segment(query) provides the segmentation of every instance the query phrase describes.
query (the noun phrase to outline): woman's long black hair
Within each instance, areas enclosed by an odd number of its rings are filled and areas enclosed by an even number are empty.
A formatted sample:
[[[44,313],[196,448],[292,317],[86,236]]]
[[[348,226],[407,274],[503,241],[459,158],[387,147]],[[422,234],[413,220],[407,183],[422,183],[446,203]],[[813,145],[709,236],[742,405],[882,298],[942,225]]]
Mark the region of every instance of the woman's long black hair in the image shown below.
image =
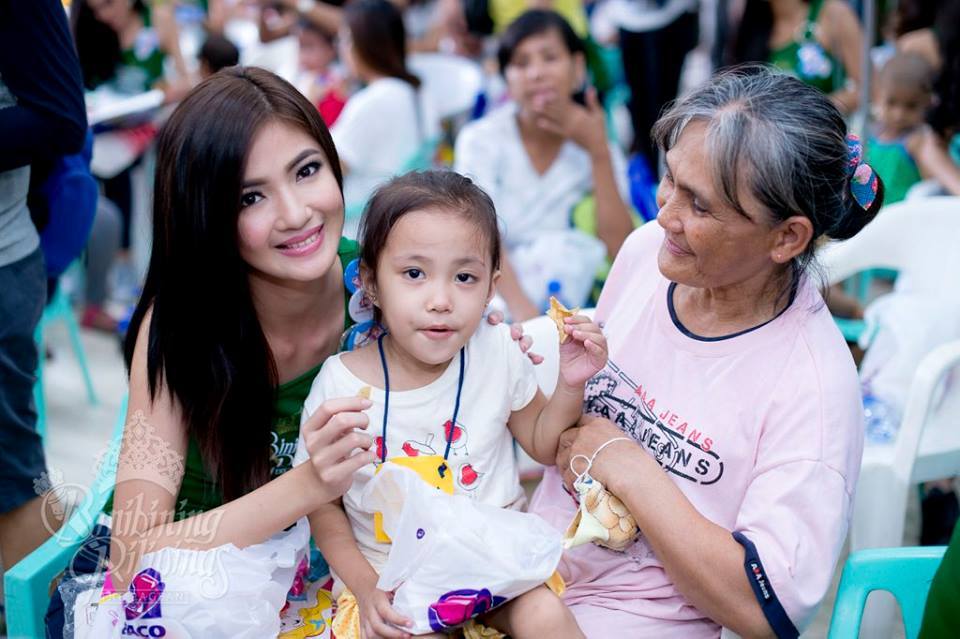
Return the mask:
[[[151,313],[147,342],[147,372],[152,399],[162,391],[169,392],[181,409],[190,436],[197,440],[206,469],[219,486],[227,502],[265,484],[269,480],[270,434],[278,375],[276,365],[254,307],[249,286],[248,269],[239,252],[237,230],[243,174],[254,136],[267,122],[280,121],[299,128],[318,141],[342,189],[340,164],[332,139],[317,110],[289,83],[263,69],[230,67],[214,75],[190,92],[159,133],[153,217],[153,248],[143,293],[132,317],[125,343],[125,362],[129,371],[139,331],[147,313]]]
[[[406,31],[401,13],[389,0],[353,0],[344,9],[344,21],[350,32],[355,52],[367,66],[381,74],[402,80],[418,89],[422,81],[408,69],[406,62]]]
[[[121,47],[118,34],[108,25],[99,21],[85,0],[76,0],[71,7],[71,24],[83,77],[84,86],[88,89],[92,89],[110,80],[115,76],[117,67],[121,61]],[[144,16],[147,10],[143,0],[134,0],[132,9]]]

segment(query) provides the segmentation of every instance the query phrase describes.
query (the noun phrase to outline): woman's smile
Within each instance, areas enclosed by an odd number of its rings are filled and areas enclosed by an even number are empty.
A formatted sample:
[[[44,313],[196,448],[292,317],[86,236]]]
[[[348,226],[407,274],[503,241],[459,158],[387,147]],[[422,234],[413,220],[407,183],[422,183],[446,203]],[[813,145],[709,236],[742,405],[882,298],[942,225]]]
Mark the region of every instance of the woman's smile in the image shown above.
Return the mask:
[[[291,238],[277,246],[281,253],[288,256],[299,257],[313,254],[322,244],[322,240],[324,235],[324,225],[322,224]]]

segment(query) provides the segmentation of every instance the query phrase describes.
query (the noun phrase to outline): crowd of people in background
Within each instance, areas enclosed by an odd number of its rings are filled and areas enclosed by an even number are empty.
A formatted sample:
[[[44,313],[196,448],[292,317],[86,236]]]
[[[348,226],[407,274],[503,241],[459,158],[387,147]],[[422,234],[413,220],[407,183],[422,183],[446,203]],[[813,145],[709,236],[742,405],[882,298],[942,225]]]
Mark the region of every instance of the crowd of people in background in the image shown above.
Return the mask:
[[[430,165],[447,165],[482,188],[497,209],[500,272],[492,305],[515,322],[541,315],[553,295],[570,307],[600,306],[605,322],[625,303],[618,299],[626,289],[652,294],[626,267],[649,262],[661,236],[629,235],[650,217],[645,207],[656,196],[668,235],[685,196],[678,156],[699,163],[727,187],[719,160],[700,157],[708,127],[732,126],[726,112],[742,110],[755,128],[739,144],[764,144],[763,125],[786,133],[770,159],[787,168],[802,136],[801,119],[843,137],[847,126],[861,134],[863,158],[877,174],[873,199],[856,210],[856,222],[803,218],[804,242],[775,271],[795,257],[802,260],[818,237],[849,238],[885,206],[925,194],[960,195],[960,0],[877,1],[876,23],[864,26],[862,0],[195,0],[65,0],[71,45],[79,60],[80,76],[56,80],[61,95],[39,99],[60,114],[81,85],[89,104],[108,93],[115,99],[160,91],[162,105],[145,115],[97,125],[92,132],[119,135],[129,156],[123,165],[95,173],[99,192],[75,290],[84,327],[121,335],[145,284],[134,251],[139,210],[150,210],[137,174],[152,182],[156,145],[173,110],[204,79],[221,78],[221,89],[261,99],[245,82],[264,83],[281,106],[261,104],[264,113],[283,110],[282,89],[234,69],[249,59],[247,47],[294,42],[287,77],[330,129],[324,153],[338,162],[328,177],[342,184],[345,238],[357,240],[363,211],[378,187],[411,167],[426,148]],[[693,595],[710,620],[680,606],[665,615],[700,624],[705,637],[716,629],[716,620],[748,628],[764,620],[737,614],[734,595],[682,560],[667,534],[651,532],[652,543],[666,558],[649,588],[663,587],[669,599],[696,577],[706,584]],[[411,60],[426,52],[458,57],[480,68],[484,79],[476,104],[459,115],[442,114]],[[696,273],[676,267],[681,289],[667,293],[670,316],[708,342],[730,326],[696,326],[694,305],[701,291],[738,269],[737,260],[763,250],[706,243],[703,250],[717,259]],[[49,299],[60,284],[33,259],[37,243],[20,218],[17,245],[8,222],[23,209],[0,189],[0,273],[5,307],[22,283],[42,278]],[[824,487],[800,506],[813,508],[818,496],[830,494],[843,501],[856,477],[852,443],[817,462],[843,471],[825,478],[817,466],[800,471],[784,453],[784,473]],[[947,544],[960,511],[950,480],[925,486],[924,541]],[[752,181],[749,199],[804,188],[801,182],[850,180],[843,168],[807,149],[804,161],[822,173]],[[793,329],[792,300],[817,297],[797,280],[769,294],[769,308],[733,327],[745,331],[776,321],[785,335]],[[29,179],[10,158],[24,157],[37,166],[50,159],[5,134],[0,141],[0,187]],[[32,99],[37,90],[12,67],[13,53],[0,51],[0,107]],[[166,165],[156,175],[177,192],[157,207],[176,220],[173,203],[215,190]],[[80,135],[68,114],[23,130],[69,131],[43,148],[51,157],[79,151]],[[804,597],[830,581],[831,570],[823,570],[782,594],[788,613],[808,616],[817,602]],[[533,503],[548,515],[564,501],[560,477],[549,476]],[[776,512],[776,495],[743,479],[738,496]],[[802,191],[802,205],[827,211],[846,196],[822,190]],[[844,298],[838,289],[827,301],[835,316],[863,317],[862,301]],[[707,519],[693,517],[690,523],[719,549],[745,541],[719,538]],[[837,541],[838,529],[809,523],[809,538],[828,546]],[[612,629],[620,623],[587,606],[577,621]],[[623,454],[614,467],[654,475],[660,469]],[[730,524],[763,526],[762,513],[723,512]],[[703,90],[713,72],[736,66],[744,75]],[[133,315],[133,329],[160,323],[142,302]],[[38,448],[25,423],[16,439],[4,439],[4,446]],[[18,345],[20,387],[37,363]],[[830,101],[815,101],[781,76],[792,76]],[[803,329],[819,334],[833,326],[823,313]],[[855,431],[861,417],[845,402],[837,409]],[[607,595],[627,587],[618,562]],[[162,288],[159,262],[146,290],[155,297]],[[744,193],[712,193],[736,209]],[[256,28],[257,42],[237,37],[239,24]],[[133,350],[136,334],[125,352],[128,366],[147,356]],[[185,230],[153,227],[152,233],[167,232],[171,243]],[[754,171],[774,170],[746,151]],[[768,563],[773,572],[791,570],[785,558]],[[176,122],[178,136],[206,135]],[[239,482],[224,497],[238,497],[249,486]],[[751,100],[779,105],[777,114],[758,107]],[[330,244],[331,261],[350,257]],[[338,281],[329,298],[338,304],[343,294]],[[23,552],[0,545],[6,560]],[[24,504],[3,502],[4,516]],[[846,351],[823,350],[838,363]],[[333,319],[329,335],[339,334],[342,322]],[[214,233],[195,219],[196,234]],[[610,354],[624,356],[626,347],[619,343]],[[36,221],[39,231],[59,221]],[[682,572],[666,578],[663,565]],[[608,276],[615,286],[599,295]],[[560,450],[584,445],[571,439]],[[683,497],[667,495],[677,509]],[[782,99],[793,90],[797,105]],[[304,368],[289,361],[280,370]]]

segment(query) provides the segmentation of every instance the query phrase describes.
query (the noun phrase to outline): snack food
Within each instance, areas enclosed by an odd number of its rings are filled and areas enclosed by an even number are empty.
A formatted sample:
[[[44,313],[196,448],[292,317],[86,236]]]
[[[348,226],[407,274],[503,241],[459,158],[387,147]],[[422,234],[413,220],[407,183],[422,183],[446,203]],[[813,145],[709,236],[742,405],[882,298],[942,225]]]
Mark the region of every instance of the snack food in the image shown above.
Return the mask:
[[[365,399],[370,399],[371,395],[371,390],[372,390],[370,386],[363,386],[358,390],[357,397]]]
[[[586,475],[573,484],[580,499],[580,507],[564,536],[564,547],[568,549],[583,544],[591,542],[616,551],[623,551],[633,543],[640,531],[635,520],[621,500],[611,493],[599,482]]]
[[[553,296],[549,298],[550,306],[545,314],[552,319],[556,325],[559,335],[559,340],[561,344],[565,343],[569,337],[565,330],[565,318],[575,315],[580,311],[579,307],[572,309],[568,309]]]

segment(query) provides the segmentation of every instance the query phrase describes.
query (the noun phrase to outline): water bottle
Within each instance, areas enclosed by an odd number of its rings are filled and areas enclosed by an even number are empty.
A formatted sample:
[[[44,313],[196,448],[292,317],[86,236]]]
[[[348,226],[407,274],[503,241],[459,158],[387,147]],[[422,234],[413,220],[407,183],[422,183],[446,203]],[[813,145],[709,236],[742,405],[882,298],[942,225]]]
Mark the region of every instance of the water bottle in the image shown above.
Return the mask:
[[[881,444],[891,443],[895,439],[900,423],[899,412],[893,404],[875,395],[868,390],[864,393],[863,400],[865,432],[867,441],[872,443]]]
[[[541,305],[541,310],[545,313],[550,307],[550,298],[554,297],[567,308],[571,308],[563,298],[561,293],[562,289],[561,281],[553,279],[548,282],[546,295],[542,304]]]

